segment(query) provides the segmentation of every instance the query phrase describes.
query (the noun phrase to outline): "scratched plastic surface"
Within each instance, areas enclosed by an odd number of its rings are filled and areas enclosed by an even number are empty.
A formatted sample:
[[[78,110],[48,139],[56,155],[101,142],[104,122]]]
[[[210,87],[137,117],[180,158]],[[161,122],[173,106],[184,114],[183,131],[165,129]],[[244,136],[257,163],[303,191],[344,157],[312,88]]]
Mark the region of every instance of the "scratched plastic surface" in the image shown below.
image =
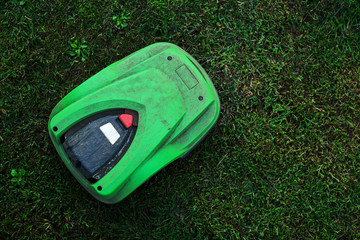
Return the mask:
[[[65,140],[63,144],[64,148],[76,166],[81,167],[85,170],[85,174],[88,179],[90,177],[99,169],[116,155],[124,144],[129,136],[130,130],[125,128],[120,121],[117,116],[106,116],[89,123],[84,127],[72,134],[65,134]],[[99,127],[106,125],[104,124],[111,123],[120,136],[113,144],[109,141]]]

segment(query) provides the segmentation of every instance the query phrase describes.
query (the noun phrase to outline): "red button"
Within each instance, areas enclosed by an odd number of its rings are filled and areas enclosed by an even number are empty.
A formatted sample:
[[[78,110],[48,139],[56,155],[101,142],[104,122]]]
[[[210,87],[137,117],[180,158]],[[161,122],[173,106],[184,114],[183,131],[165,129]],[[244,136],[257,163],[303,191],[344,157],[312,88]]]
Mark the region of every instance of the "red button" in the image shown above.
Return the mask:
[[[126,128],[128,128],[132,125],[133,121],[133,116],[129,114],[123,114],[119,116],[120,121],[121,121]]]

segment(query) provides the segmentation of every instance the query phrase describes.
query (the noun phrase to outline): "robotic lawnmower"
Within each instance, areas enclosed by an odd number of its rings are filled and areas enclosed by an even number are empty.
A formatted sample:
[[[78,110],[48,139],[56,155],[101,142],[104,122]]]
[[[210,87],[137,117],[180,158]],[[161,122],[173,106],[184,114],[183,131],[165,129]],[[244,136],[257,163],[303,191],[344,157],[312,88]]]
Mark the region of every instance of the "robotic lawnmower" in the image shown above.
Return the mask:
[[[56,149],[66,166],[80,183],[97,199],[106,203],[115,203],[120,201],[132,192],[153,175],[171,162],[187,155],[201,140],[217,121],[220,110],[220,102],[216,91],[208,75],[195,59],[179,47],[168,43],[156,43],[140,50],[121,60],[107,67],[83,83],[72,91],[57,104],[51,113],[48,126],[51,139]]]

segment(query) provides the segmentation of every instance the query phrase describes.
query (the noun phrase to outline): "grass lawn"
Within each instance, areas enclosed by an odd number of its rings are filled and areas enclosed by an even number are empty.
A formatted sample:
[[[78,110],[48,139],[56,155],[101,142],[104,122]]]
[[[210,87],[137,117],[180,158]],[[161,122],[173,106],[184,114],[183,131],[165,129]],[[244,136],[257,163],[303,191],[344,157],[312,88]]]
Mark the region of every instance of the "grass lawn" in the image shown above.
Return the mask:
[[[228,0],[200,1],[186,0],[96,1],[0,0],[0,197],[0,239],[219,239],[360,239],[360,3],[356,0],[267,0],[232,1]],[[50,112],[59,100],[81,83],[108,65],[148,45],[161,41],[170,42],[178,45],[195,57],[209,74],[219,94],[222,105],[220,120],[216,128],[195,150],[187,159],[173,163],[161,171],[117,205],[106,205],[99,202],[86,192],[65,167],[52,144],[47,131],[47,123]]]

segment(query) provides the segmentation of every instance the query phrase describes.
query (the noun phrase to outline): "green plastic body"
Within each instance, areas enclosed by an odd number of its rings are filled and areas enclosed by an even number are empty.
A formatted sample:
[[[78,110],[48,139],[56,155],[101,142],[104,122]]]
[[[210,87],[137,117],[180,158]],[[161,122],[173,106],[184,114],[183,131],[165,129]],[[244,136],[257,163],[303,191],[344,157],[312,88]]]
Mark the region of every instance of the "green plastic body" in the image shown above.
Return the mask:
[[[200,141],[216,122],[220,112],[220,102],[216,91],[208,75],[195,59],[183,50],[175,45],[167,43],[156,43],[140,50],[117,62],[107,67],[83,83],[72,91],[57,104],[51,113],[48,127],[51,139],[62,160],[74,176],[94,197],[103,202],[112,204],[120,201],[128,195],[153,175],[171,162],[183,156],[188,152]],[[75,168],[64,151],[60,139],[62,135],[78,122],[96,113],[106,110],[117,108],[132,109],[139,113],[139,122],[137,131],[132,143],[126,153],[113,169],[96,183],[91,183],[81,174]]]

